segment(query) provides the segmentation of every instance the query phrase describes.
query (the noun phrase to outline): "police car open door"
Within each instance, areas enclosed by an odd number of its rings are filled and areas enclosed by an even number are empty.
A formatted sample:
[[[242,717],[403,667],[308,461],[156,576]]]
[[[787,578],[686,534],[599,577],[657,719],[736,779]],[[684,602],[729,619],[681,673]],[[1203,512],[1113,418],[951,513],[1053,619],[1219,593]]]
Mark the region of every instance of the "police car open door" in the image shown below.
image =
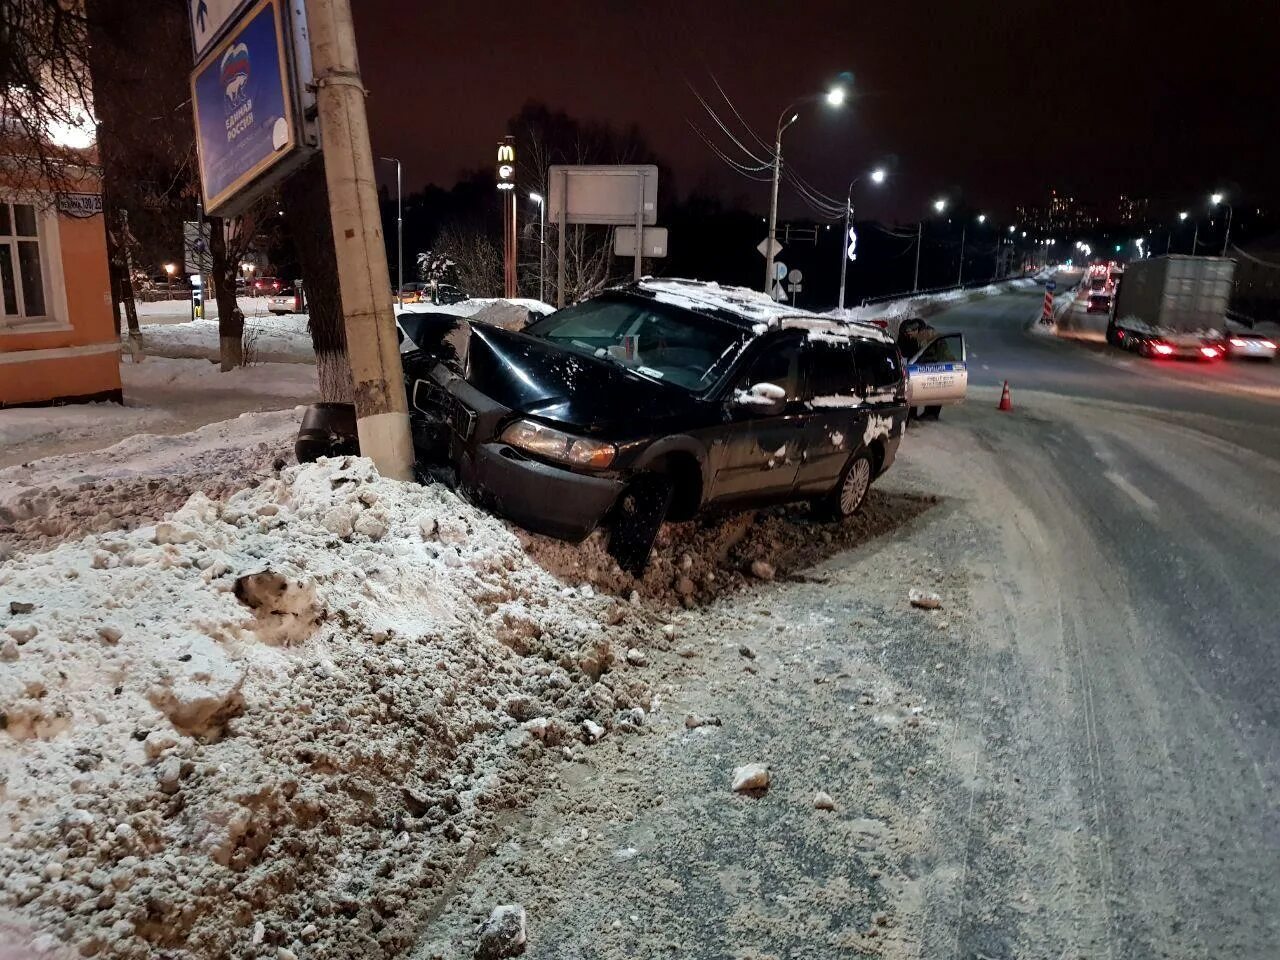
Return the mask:
[[[957,333],[937,337],[908,362],[908,403],[913,406],[934,406],[955,404],[964,401],[968,382],[966,352],[963,334]]]

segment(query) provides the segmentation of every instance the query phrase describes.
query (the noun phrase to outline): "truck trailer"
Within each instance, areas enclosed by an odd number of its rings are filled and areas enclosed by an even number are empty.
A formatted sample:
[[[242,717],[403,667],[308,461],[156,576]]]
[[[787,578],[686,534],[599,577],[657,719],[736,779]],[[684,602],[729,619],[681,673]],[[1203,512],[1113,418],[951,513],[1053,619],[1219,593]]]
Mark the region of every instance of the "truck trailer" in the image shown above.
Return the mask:
[[[1139,259],[1128,264],[1118,285],[1105,337],[1111,345],[1136,352],[1145,357],[1215,360],[1225,356],[1226,314],[1232,290],[1234,262],[1226,258],[1176,255]]]

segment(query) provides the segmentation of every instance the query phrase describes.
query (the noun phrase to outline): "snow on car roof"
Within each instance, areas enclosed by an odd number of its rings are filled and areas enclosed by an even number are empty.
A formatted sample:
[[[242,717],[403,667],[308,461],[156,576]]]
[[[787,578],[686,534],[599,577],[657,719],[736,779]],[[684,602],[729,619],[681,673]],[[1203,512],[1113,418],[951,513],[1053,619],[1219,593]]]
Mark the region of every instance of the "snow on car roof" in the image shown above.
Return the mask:
[[[742,287],[723,285],[718,283],[683,279],[659,279],[644,277],[636,285],[639,291],[662,303],[701,312],[712,310],[733,314],[753,323],[753,332],[759,335],[771,329],[798,328],[808,330],[810,338],[833,340],[846,339],[851,336],[891,342],[887,334],[877,326],[869,323],[839,320],[797,310],[789,305],[776,302],[762,292]]]

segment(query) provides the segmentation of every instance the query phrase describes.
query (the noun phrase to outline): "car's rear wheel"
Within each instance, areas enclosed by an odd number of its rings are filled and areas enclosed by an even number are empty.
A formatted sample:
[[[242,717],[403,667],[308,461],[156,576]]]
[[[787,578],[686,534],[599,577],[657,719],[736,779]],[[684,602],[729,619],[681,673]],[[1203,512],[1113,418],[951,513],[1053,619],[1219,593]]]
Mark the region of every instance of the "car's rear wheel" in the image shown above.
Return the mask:
[[[658,533],[668,513],[674,490],[671,478],[658,474],[644,474],[634,479],[618,499],[608,526],[608,550],[623,570],[637,577],[642,576]]]
[[[924,407],[922,419],[938,420],[942,409],[941,405],[932,405]]]
[[[843,470],[836,486],[828,497],[826,503],[826,512],[835,519],[847,518],[858,512],[863,506],[872,481],[874,472],[871,458],[865,450],[852,457]]]

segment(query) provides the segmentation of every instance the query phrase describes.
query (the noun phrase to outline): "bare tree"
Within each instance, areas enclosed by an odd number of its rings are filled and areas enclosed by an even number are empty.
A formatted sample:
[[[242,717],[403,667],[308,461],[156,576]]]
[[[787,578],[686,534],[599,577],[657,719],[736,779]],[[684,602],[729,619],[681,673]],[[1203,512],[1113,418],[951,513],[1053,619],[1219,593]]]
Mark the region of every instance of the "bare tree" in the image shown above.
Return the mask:
[[[446,256],[454,262],[457,279],[461,287],[471,296],[490,297],[502,296],[504,289],[504,259],[500,241],[474,225],[450,225],[441,230],[437,238],[436,247],[438,253]]]
[[[87,22],[79,0],[5,0],[0,5],[0,135],[6,157],[6,179],[12,187],[36,189],[44,193],[73,189],[84,180],[86,163],[92,163],[93,107],[87,64]]]
[[[323,157],[321,153],[283,183],[281,192],[286,215],[291,221],[291,230],[301,264],[309,306],[309,327],[316,355],[321,399],[330,402],[353,402],[352,376],[346,350],[345,326],[337,275],[337,265]]]

